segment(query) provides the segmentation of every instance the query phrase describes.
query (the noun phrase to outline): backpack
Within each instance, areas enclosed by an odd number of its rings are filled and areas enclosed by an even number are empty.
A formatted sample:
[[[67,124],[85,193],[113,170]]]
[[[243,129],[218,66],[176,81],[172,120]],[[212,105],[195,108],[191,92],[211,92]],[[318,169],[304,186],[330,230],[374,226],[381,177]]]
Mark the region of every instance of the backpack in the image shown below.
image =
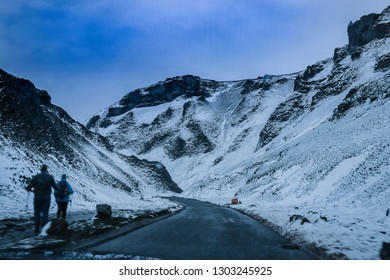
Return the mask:
[[[62,180],[61,182],[60,180],[58,194],[58,198],[62,199],[66,197],[68,194],[68,188],[66,182],[67,181]]]

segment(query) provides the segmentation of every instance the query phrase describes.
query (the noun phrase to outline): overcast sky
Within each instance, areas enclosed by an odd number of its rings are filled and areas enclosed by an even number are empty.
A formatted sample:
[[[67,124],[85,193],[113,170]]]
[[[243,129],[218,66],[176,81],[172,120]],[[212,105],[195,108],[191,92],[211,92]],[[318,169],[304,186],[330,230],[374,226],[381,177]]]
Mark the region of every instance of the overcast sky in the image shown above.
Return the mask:
[[[347,44],[347,26],[350,21],[356,21],[363,15],[374,12],[379,13],[390,4],[387,0],[195,0],[0,0],[0,68],[17,76],[31,80],[38,88],[47,90],[52,97],[52,102],[64,108],[76,120],[83,122],[97,112],[117,101],[129,91],[178,75],[192,74],[205,78],[219,80],[234,80],[257,77],[266,74],[285,74],[303,70],[309,65],[332,56],[335,47],[340,47]]]

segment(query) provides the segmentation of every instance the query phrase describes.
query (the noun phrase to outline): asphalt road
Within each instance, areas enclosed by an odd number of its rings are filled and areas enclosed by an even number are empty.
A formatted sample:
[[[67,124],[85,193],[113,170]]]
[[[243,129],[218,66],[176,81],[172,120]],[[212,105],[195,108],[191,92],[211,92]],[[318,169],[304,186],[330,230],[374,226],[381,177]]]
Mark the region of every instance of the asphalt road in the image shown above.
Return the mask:
[[[88,249],[91,253],[106,254],[122,254],[173,260],[183,259],[188,260],[194,259],[199,260],[244,260],[276,259],[285,260],[289,259],[300,260],[313,259],[312,256],[300,250],[283,249],[282,246],[288,244],[286,240],[270,229],[253,219],[232,209],[198,201],[181,198],[171,198],[185,206],[184,210],[168,218],[149,225],[112,240]]]

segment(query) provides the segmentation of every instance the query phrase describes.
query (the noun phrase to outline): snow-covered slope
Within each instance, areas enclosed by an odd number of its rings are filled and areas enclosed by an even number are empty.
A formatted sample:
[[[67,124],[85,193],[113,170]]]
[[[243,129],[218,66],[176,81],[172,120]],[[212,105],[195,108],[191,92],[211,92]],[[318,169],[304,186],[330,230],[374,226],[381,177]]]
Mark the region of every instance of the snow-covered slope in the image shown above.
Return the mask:
[[[379,15],[371,14],[348,26],[348,32],[350,40],[347,46],[335,49],[334,57],[317,63],[298,73],[280,76],[267,75],[256,79],[227,82],[210,81],[193,76],[176,77],[129,93],[122,100],[96,115],[88,122],[87,127],[107,137],[119,153],[127,155],[137,155],[151,160],[160,161],[166,166],[173,179],[184,191],[183,195],[224,204],[236,196],[243,203],[236,207],[263,218],[278,231],[293,238],[296,242],[305,241],[307,246],[319,248],[324,255],[342,258],[365,259],[378,259],[382,241],[390,242],[390,217],[385,214],[390,205],[390,38],[390,6]],[[311,222],[301,224],[300,216],[307,218]]]
[[[181,191],[173,181],[163,165],[157,162],[152,162],[118,154],[114,152],[111,146],[105,138],[88,130],[82,125],[73,120],[65,111],[51,103],[48,93],[38,89],[29,81],[12,76],[0,69],[0,175],[0,206],[3,218],[8,215],[13,216],[17,213],[22,213],[27,207],[27,193],[24,189],[28,179],[39,172],[39,168],[43,163],[49,165],[49,172],[59,179],[62,173],[66,173],[75,190],[73,202],[75,209],[93,209],[97,203],[109,203],[116,207],[128,207],[135,210],[138,206],[146,207],[147,202],[140,199],[158,194],[168,194]],[[31,198],[29,204],[32,204]]]

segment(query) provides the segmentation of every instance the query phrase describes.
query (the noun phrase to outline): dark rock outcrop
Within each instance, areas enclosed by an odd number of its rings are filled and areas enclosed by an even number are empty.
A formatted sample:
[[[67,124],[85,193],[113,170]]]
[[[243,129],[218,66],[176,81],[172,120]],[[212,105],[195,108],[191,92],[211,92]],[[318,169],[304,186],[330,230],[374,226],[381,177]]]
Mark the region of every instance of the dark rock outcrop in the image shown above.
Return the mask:
[[[184,192],[173,180],[166,168],[162,163],[154,161],[150,161],[137,158],[138,157],[132,156],[127,157],[125,156],[121,156],[124,158],[135,168],[141,173],[145,174],[149,179],[151,184],[154,184],[156,188],[159,188],[177,193]]]
[[[265,75],[267,76],[265,76],[261,78],[260,76],[258,80],[247,80],[242,83],[241,88],[242,88],[240,92],[243,95],[245,95],[251,92],[261,89],[265,90],[269,90],[270,89],[272,85],[269,81],[269,79],[272,77]]]
[[[348,48],[350,53],[353,54],[358,47],[362,47],[375,39],[381,39],[390,36],[390,22],[382,19],[390,14],[390,7],[388,7],[381,14],[377,14],[373,13],[362,17],[354,23],[350,23],[347,30],[348,32],[349,41]]]
[[[388,69],[390,66],[390,53],[388,54],[386,54],[378,58],[377,62],[374,69],[376,70],[374,71],[380,71]]]
[[[112,214],[112,209],[111,205],[105,204],[98,204],[96,207],[96,217],[99,219],[103,220],[111,218]]]
[[[260,138],[258,148],[260,148],[264,146],[270,142],[279,135],[280,131],[288,125],[291,120],[296,118],[302,114],[305,111],[304,98],[302,95],[296,95],[290,99],[280,104],[276,109],[271,115],[264,127],[260,133]]]
[[[165,150],[170,158],[174,160],[184,156],[191,156],[199,154],[211,152],[215,148],[215,144],[209,139],[203,131],[201,126],[196,120],[189,119],[185,124],[185,128],[191,133],[191,137],[185,140],[179,135],[177,135],[168,142],[164,147]]]
[[[326,61],[323,61],[307,67],[303,74],[297,76],[294,83],[294,91],[296,91],[302,93],[307,93],[316,88],[321,81],[313,80],[315,81],[309,81],[322,71],[324,70]]]
[[[308,80],[312,78],[323,70],[324,70],[324,66],[323,63],[318,63],[307,67],[304,73],[303,74],[303,78],[304,80]]]
[[[334,111],[331,120],[337,119],[343,116],[349,110],[366,102],[372,103],[378,99],[390,98],[390,85],[386,81],[390,78],[390,74],[387,74],[384,80],[376,80],[369,83],[361,85],[361,86],[356,88],[352,88],[341,103],[337,107]]]
[[[167,78],[164,82],[160,82],[147,88],[134,90],[123,97],[119,102],[118,106],[109,108],[106,118],[112,117],[124,114],[134,108],[149,107],[172,101],[181,96],[184,98],[198,97],[198,101],[204,101],[209,95],[209,91],[218,87],[218,82],[210,80],[204,80],[199,77],[190,75],[186,75],[173,78]],[[86,125],[88,128],[95,127],[100,119],[100,117],[96,116],[89,120],[89,121]],[[99,125],[99,127],[107,127],[103,120]]]
[[[334,51],[333,60],[335,64],[337,64],[339,63],[349,55],[349,52],[347,47],[343,47],[339,48],[336,48]]]

